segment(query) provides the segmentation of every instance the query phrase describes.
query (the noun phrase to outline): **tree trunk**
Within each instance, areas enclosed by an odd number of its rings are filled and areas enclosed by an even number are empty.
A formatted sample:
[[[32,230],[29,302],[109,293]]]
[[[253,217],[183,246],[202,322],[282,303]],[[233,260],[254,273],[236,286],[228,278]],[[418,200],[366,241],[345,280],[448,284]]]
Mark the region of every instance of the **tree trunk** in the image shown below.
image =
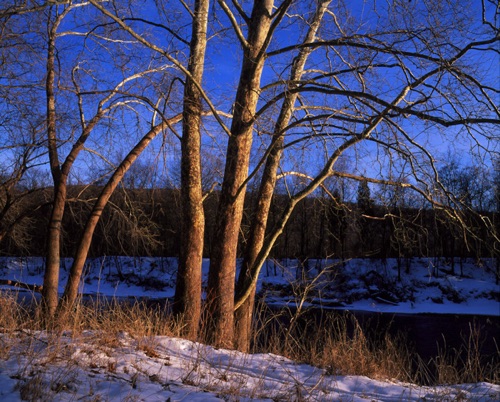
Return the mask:
[[[171,118],[168,122],[163,122],[159,124],[146,134],[126,156],[104,187],[95,203],[90,216],[87,221],[72,264],[68,280],[59,307],[58,312],[60,316],[65,315],[73,305],[76,300],[84,266],[91,244],[94,232],[104,209],[109,199],[125,174],[142,152],[156,136],[170,125],[174,124],[180,120],[180,115]]]
[[[211,259],[207,292],[207,331],[208,341],[219,347],[233,347],[234,299],[237,247],[245,193],[244,182],[248,175],[254,117],[260,90],[260,81],[265,59],[265,53],[273,8],[273,0],[256,0],[249,23],[248,32],[239,84],[236,96],[230,137],[228,143],[224,177],[218,209],[215,233],[216,242]]]
[[[93,129],[105,113],[100,105],[96,114],[88,123],[82,125],[82,132],[74,144],[62,165],[60,165],[56,124],[56,103],[54,87],[55,83],[55,66],[57,29],[64,18],[73,8],[69,5],[52,21],[52,6],[48,19],[48,42],[46,70],[47,74],[45,88],[47,100],[47,139],[50,168],[54,185],[54,195],[52,211],[48,227],[46,261],[41,304],[46,319],[55,316],[58,304],[58,293],[62,221],[64,215],[67,193],[67,181],[73,164]]]
[[[54,196],[51,215],[48,228],[45,272],[43,281],[42,306],[46,318],[52,317],[55,313],[58,301],[58,291],[60,260],[60,248],[61,226],[62,220],[64,213],[66,197],[66,180],[62,177],[59,162],[58,151],[56,137],[56,111],[54,85],[55,79],[55,48],[56,24],[50,26],[51,21],[49,16],[49,32],[47,58],[46,97],[48,150],[51,170],[54,186]]]
[[[235,345],[238,350],[248,351],[250,344],[251,326],[255,299],[256,283],[253,279],[258,275],[261,267],[254,265],[263,245],[272,198],[276,183],[278,166],[281,158],[284,139],[284,131],[291,118],[297,97],[297,93],[288,92],[283,103],[280,114],[276,123],[271,151],[267,159],[262,178],[249,237],[236,289],[236,300],[241,299],[245,293],[249,291],[249,295],[235,312]],[[290,78],[291,82],[300,80],[308,56],[311,52],[311,48],[303,47],[294,62]],[[330,1],[324,1],[319,4],[304,43],[311,43],[315,40],[317,30],[326,9]],[[293,84],[289,84],[289,89],[293,89]]]
[[[60,184],[55,186],[54,200],[49,224],[47,240],[47,245],[46,264],[43,282],[42,301],[42,307],[47,318],[53,317],[56,311],[58,303],[58,292],[60,261],[61,233],[62,228],[61,225],[65,209],[66,195],[66,184],[63,180]]]
[[[203,75],[206,45],[207,40],[206,36],[208,19],[209,0],[199,0],[195,2],[188,70],[192,76],[186,78],[184,93],[183,116],[183,134],[181,144],[181,244],[174,305],[174,312],[183,321],[183,335],[194,340],[197,336],[199,327],[201,311],[201,298],[202,266],[205,220],[203,207],[201,161],[201,136],[200,131],[202,107],[201,96],[195,82],[201,85]]]

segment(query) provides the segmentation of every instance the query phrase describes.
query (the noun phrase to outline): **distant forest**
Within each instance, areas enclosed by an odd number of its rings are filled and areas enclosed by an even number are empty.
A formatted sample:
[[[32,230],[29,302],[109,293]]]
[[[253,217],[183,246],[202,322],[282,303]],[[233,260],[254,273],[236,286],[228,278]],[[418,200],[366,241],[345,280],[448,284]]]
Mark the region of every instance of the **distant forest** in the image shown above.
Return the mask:
[[[295,258],[305,263],[308,259],[327,258],[341,259],[354,258],[407,258],[419,256],[448,258],[455,257],[495,257],[493,249],[494,240],[478,219],[487,219],[498,226],[499,213],[481,211],[481,215],[461,212],[462,222],[452,219],[445,211],[428,208],[378,204],[371,199],[368,188],[359,187],[357,201],[342,203],[330,195],[309,197],[297,206],[282,235],[276,243],[269,257],[275,258]],[[100,221],[93,240],[89,256],[116,255],[143,256],[179,256],[180,228],[181,210],[179,189],[128,189],[121,188],[115,192]],[[52,188],[38,190],[26,196],[19,207],[28,210],[22,222],[18,222],[0,244],[0,255],[19,255],[23,256],[44,255],[46,248],[46,234],[51,208],[50,202],[40,202],[50,199]],[[73,255],[92,205],[91,201],[102,191],[100,186],[70,186],[69,191],[69,200],[63,222],[62,255],[68,257]],[[205,258],[211,254],[219,192],[213,191],[205,201],[206,226],[204,250]],[[254,192],[248,192],[245,203],[245,211],[239,239],[239,255],[243,249],[252,219],[250,206],[257,200]],[[274,197],[270,218],[271,230],[289,197],[279,194]],[[466,224],[466,231],[461,223]]]

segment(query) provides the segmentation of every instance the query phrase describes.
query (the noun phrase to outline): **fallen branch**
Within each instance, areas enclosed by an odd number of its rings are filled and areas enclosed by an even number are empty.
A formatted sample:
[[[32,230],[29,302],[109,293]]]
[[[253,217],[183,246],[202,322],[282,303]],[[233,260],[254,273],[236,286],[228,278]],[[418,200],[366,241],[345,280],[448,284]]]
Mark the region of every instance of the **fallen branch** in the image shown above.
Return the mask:
[[[37,285],[28,284],[26,283],[13,280],[4,279],[0,279],[0,285],[7,285],[30,290],[39,293],[41,293],[43,289],[43,286]]]

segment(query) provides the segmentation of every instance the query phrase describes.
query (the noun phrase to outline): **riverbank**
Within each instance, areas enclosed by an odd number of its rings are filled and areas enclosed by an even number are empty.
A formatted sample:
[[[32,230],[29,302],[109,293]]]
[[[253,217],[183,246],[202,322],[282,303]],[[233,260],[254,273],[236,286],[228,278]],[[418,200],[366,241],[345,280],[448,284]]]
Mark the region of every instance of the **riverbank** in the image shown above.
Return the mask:
[[[496,261],[492,259],[455,261],[454,272],[449,260],[430,258],[415,258],[401,263],[398,277],[398,260],[356,259],[341,262],[337,260],[309,260],[306,266],[298,264],[296,260],[267,260],[258,279],[258,296],[269,305],[292,306],[313,306],[348,310],[398,313],[402,314],[425,313],[439,314],[500,315],[500,287],[496,282]],[[128,257],[113,257],[90,258],[86,265],[81,291],[87,295],[113,297],[135,297],[157,299],[173,298],[176,277],[177,263],[176,258]],[[0,262],[0,278],[14,280],[32,285],[42,285],[44,260],[37,257],[24,258],[11,257],[1,257]],[[71,259],[63,259],[59,292],[63,291],[71,263]],[[207,280],[209,261],[203,260],[203,284]],[[0,286],[6,290],[13,287]]]
[[[435,270],[426,260],[413,260],[410,272],[397,279],[397,261],[352,260],[341,264],[333,261],[309,261],[309,270],[305,271],[293,261],[268,261],[260,275],[258,288],[260,300],[286,311],[307,311],[305,322],[295,321],[294,328],[275,335],[273,347],[267,338],[264,346],[273,353],[242,354],[234,351],[222,350],[176,338],[171,323],[165,322],[161,309],[173,295],[177,260],[170,258],[105,257],[88,261],[81,291],[88,296],[105,304],[114,298],[133,301],[139,298],[152,308],[146,312],[143,305],[125,311],[129,303],[119,303],[107,314],[102,306],[79,307],[69,330],[57,334],[40,331],[35,321],[26,325],[16,324],[10,317],[25,315],[17,301],[24,296],[31,297],[30,291],[12,292],[12,287],[6,287],[0,303],[2,328],[0,336],[0,400],[15,401],[40,395],[39,400],[116,400],[271,401],[309,400],[320,401],[343,400],[353,401],[430,400],[464,400],[491,401],[500,399],[500,386],[481,381],[456,384],[467,378],[466,369],[489,370],[498,360],[483,360],[474,348],[453,354],[447,352],[456,348],[450,343],[439,356],[411,359],[395,341],[399,336],[382,337],[382,343],[373,343],[365,323],[377,317],[377,325],[404,327],[417,338],[406,341],[418,347],[435,347],[441,330],[433,333],[423,312],[440,312],[439,320],[449,331],[457,314],[482,315],[486,321],[498,316],[498,290],[490,260],[478,265],[471,261],[462,267],[462,275],[453,275],[445,265]],[[39,258],[2,258],[0,262],[0,277],[36,285],[42,284],[43,260]],[[424,386],[413,382],[412,366],[425,360],[438,365],[440,385]],[[351,311],[355,320],[332,321],[327,325],[337,326],[337,333],[325,325],[311,326],[311,312],[318,308],[338,311]],[[65,259],[62,269],[61,291],[71,263]],[[394,326],[394,316],[386,312],[396,309],[404,321]],[[289,343],[288,356],[296,355],[296,360],[283,357],[279,352]],[[344,375],[339,368],[371,375]],[[306,356],[314,365],[302,364]],[[400,374],[410,381],[395,380]],[[205,281],[208,268],[206,260],[204,265]],[[304,322],[308,327],[308,336],[303,330]],[[384,333],[375,326],[375,332]],[[471,337],[470,342],[481,341]]]

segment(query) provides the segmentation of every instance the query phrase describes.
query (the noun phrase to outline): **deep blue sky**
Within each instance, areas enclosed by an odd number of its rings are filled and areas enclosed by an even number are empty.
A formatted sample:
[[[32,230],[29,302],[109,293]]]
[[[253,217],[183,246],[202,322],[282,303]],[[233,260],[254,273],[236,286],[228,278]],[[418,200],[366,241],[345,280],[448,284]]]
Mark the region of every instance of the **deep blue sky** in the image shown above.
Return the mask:
[[[70,69],[79,62],[78,81],[85,91],[109,89],[122,78],[134,72],[168,63],[158,55],[151,56],[151,52],[133,42],[127,34],[114,32],[115,27],[95,10],[91,11],[93,23],[102,19],[104,24],[96,28],[91,35],[86,37],[69,33],[86,32],[90,7],[82,7],[68,16],[60,30],[69,34],[59,37],[57,44],[61,75],[60,109],[67,114],[59,125],[63,138],[72,139],[78,132],[77,105],[72,91]],[[228,21],[218,5],[211,6],[206,68],[203,85],[214,104],[224,112],[231,110],[239,75],[242,55],[240,46],[228,26]],[[113,124],[100,126],[87,145],[93,150],[84,153],[78,163],[78,176],[89,177],[104,169],[102,157],[115,163],[144,132],[151,120],[151,111],[145,106],[135,106],[137,113],[127,108],[107,121]],[[346,36],[370,31],[380,24],[393,24],[403,29],[414,17],[423,28],[441,21],[429,19],[425,8],[429,2],[422,0],[400,3],[412,8],[412,12],[397,19],[390,19],[394,12],[387,12],[389,2],[376,0],[347,2],[346,9],[333,8]],[[450,152],[457,153],[462,163],[473,163],[468,153],[471,149],[489,165],[488,155],[481,147],[499,152],[498,132],[491,133],[492,141],[488,144],[481,135],[472,136],[455,128],[446,128],[445,133],[451,141],[444,142],[439,127],[414,119],[400,120],[401,126],[416,140],[435,150],[435,159],[444,158]],[[352,173],[376,176],[391,163],[399,170],[409,165],[398,161],[391,161],[390,155],[371,143],[347,153],[342,163]],[[164,14],[153,12],[152,2],[133,3],[135,16],[171,26],[176,34],[189,39],[190,27],[187,13],[178,2],[169,2]],[[385,68],[365,71],[366,91],[389,101],[402,86],[405,78],[400,69]],[[306,148],[299,146],[285,156],[283,168],[299,170],[312,175],[322,166],[324,150],[322,141],[309,141]],[[159,138],[142,158],[142,164],[146,165],[151,161],[158,161],[158,171],[168,168],[162,175],[176,174],[179,141],[169,132],[166,139]],[[188,46],[160,27],[148,26],[140,22],[128,22],[135,28],[178,59],[185,62],[188,52]],[[347,65],[340,60],[355,54],[352,62],[358,62],[364,53],[358,49],[350,50],[340,46],[325,52],[319,49],[310,58],[308,69],[342,69]],[[311,2],[302,2],[290,12],[294,26],[285,24],[283,30],[278,30],[269,50],[274,50],[296,42],[305,32],[306,26],[299,17],[308,17],[300,9]],[[216,172],[225,151],[227,136],[213,120],[205,119],[204,146],[209,152],[211,162]],[[485,57],[484,53],[471,52],[469,63],[487,83],[498,88],[500,77],[498,52]],[[173,76],[183,77],[173,69],[167,69],[165,73],[149,74],[150,80],[140,80],[140,86],[128,85],[127,89],[137,94],[152,97],[160,91],[166,92]],[[280,74],[280,78],[287,78],[292,58],[289,54],[270,58],[267,62],[261,85],[266,85]],[[480,29],[480,1],[469,2],[462,0],[463,10],[468,12],[472,7],[477,16],[474,25],[461,27],[458,23],[451,35],[459,35],[467,28],[472,36]],[[44,50],[43,43],[28,56],[33,62],[24,64],[30,74],[40,77],[44,70]],[[180,110],[182,87],[178,81],[173,86],[177,90],[162,107],[168,116]],[[320,34],[321,39],[335,39],[341,35],[329,14],[325,19],[326,23]],[[87,118],[91,117],[102,94],[85,96],[84,108]],[[344,74],[338,84],[353,90],[364,90],[352,75]],[[324,102],[340,109],[349,107],[348,97],[331,96]],[[257,128],[270,130],[273,121],[265,121],[277,113],[276,109],[260,122]],[[259,155],[258,147],[268,142],[265,135],[256,135],[254,155]],[[427,66],[410,63],[411,73],[419,75]],[[38,112],[43,115],[43,87],[39,86]],[[394,62],[394,58],[379,53],[374,62]],[[456,16],[448,15],[446,6],[440,16],[442,24]],[[271,90],[262,93],[260,106],[274,95]],[[431,52],[451,52],[451,47],[437,45]],[[422,41],[404,44],[400,49],[410,51]],[[122,41],[120,46],[103,39],[106,35]],[[447,78],[442,78],[438,86],[446,92]],[[343,11],[350,11],[352,20],[346,22]],[[464,93],[465,99],[473,100],[472,94]],[[40,35],[35,41],[33,32],[28,38],[39,43]],[[295,135],[300,135],[308,129],[296,130]],[[248,10],[252,2],[244,2],[244,7]],[[72,108],[63,107],[69,99]],[[329,58],[330,67],[324,63],[325,57]],[[416,100],[421,95],[415,94],[410,100]],[[378,39],[391,39],[379,34]],[[493,95],[500,105],[498,93]],[[452,107],[447,106],[442,110],[451,111]],[[488,13],[495,12],[491,4]],[[62,151],[67,151],[71,141]],[[116,57],[117,47],[121,53]],[[440,38],[444,42],[451,38]],[[381,131],[382,137],[388,133]]]

